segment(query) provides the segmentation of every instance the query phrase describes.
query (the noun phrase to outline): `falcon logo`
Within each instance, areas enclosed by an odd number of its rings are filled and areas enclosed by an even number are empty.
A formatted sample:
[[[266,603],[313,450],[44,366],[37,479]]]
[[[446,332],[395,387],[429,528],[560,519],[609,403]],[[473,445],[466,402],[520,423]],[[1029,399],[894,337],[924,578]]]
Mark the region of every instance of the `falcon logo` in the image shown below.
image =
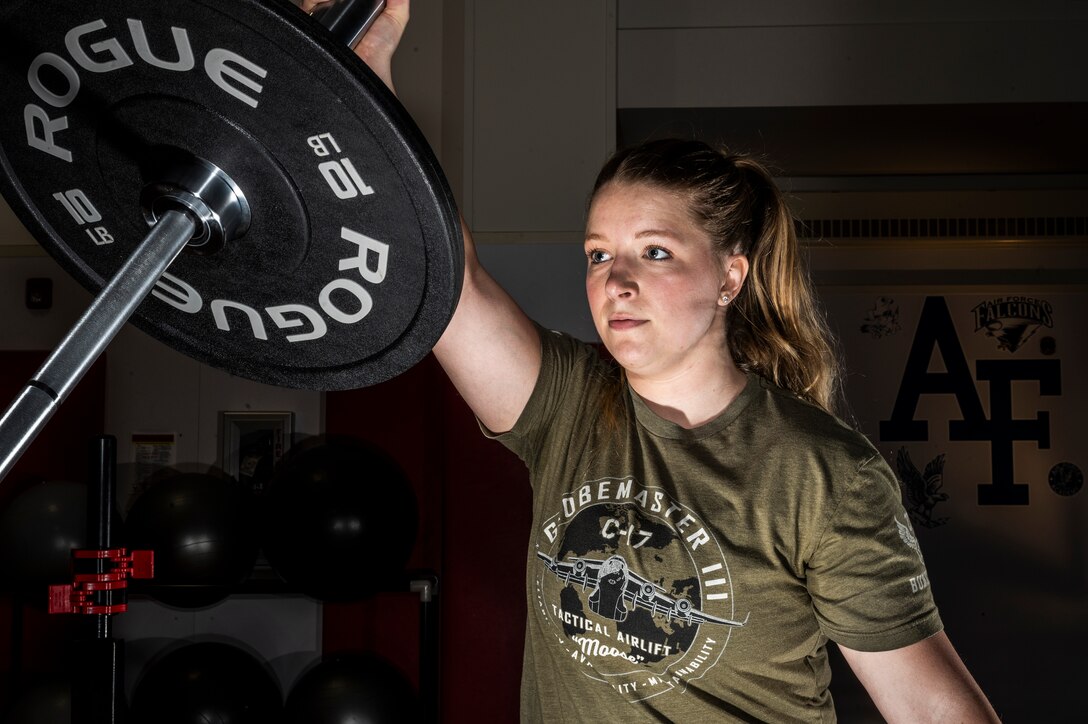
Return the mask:
[[[1052,308],[1051,304],[1044,300],[1025,297],[1004,297],[982,302],[973,309],[975,320],[975,331],[985,330],[986,335],[995,338],[998,342],[998,348],[1014,354],[1025,342],[1033,336],[1040,326],[1053,327]]]

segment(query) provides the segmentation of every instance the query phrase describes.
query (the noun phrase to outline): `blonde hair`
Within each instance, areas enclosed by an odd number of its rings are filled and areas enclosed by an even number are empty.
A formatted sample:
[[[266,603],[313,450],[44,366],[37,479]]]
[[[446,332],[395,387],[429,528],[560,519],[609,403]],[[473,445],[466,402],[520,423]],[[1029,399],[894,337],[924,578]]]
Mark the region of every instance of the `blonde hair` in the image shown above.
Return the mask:
[[[608,183],[645,184],[678,194],[687,199],[689,211],[711,237],[721,254],[744,254],[750,267],[746,283],[727,308],[727,345],[738,368],[761,375],[782,388],[832,413],[840,394],[839,366],[833,337],[818,304],[806,269],[802,263],[793,218],[769,172],[755,159],[718,150],[702,142],[677,139],[654,140],[616,153],[603,167],[594,186],[592,198]]]

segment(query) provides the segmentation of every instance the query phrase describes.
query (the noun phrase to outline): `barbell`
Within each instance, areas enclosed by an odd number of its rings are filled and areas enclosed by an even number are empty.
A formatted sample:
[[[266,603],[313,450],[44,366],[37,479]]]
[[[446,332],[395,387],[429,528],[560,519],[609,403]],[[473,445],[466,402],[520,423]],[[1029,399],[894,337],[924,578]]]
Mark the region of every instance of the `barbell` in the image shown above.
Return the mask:
[[[167,4],[128,0],[6,0],[0,10],[0,84],[5,102],[0,110],[0,190],[22,222],[62,267],[98,296],[0,419],[0,479],[127,320],[188,356],[240,377],[280,386],[319,390],[349,389],[380,383],[410,368],[429,352],[451,318],[460,291],[464,252],[454,200],[437,161],[417,127],[395,97],[350,49],[384,4],[373,0],[333,0],[310,17],[285,0],[180,0]]]

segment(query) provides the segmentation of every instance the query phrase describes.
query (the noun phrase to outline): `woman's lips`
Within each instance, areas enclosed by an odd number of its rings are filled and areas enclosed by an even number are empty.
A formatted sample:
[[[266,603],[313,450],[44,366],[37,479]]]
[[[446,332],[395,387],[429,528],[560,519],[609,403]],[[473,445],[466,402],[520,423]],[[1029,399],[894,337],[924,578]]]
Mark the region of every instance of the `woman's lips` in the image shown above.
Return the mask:
[[[609,321],[609,328],[615,330],[619,331],[631,329],[645,323],[645,320],[625,318],[621,319],[613,319]]]

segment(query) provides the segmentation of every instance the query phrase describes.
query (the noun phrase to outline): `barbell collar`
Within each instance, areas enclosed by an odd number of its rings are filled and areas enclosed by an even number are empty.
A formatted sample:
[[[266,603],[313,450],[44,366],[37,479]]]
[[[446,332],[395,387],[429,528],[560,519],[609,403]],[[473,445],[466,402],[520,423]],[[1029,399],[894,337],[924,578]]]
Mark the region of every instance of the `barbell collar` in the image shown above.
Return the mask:
[[[244,193],[227,174],[209,161],[181,152],[174,152],[168,165],[157,174],[158,180],[142,189],[140,200],[145,219],[153,227],[167,210],[185,211],[198,221],[198,229],[187,245],[187,250],[201,254],[210,254],[219,251],[227,242],[242,237],[248,229],[252,218],[252,211]]]

